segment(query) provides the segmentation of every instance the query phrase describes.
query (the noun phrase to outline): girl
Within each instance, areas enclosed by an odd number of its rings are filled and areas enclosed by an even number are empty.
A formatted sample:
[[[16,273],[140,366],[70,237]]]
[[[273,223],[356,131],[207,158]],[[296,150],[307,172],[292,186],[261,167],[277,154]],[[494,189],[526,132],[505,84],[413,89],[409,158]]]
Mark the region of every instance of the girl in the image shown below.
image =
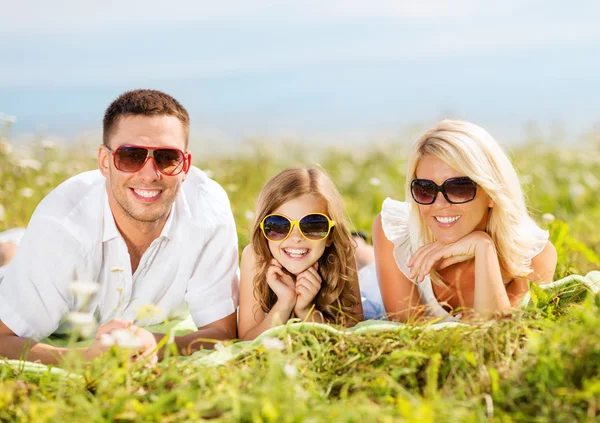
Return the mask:
[[[318,322],[328,322],[349,326],[362,320],[363,315],[358,283],[353,241],[344,216],[343,201],[331,178],[319,169],[292,168],[282,171],[266,183],[259,196],[251,243],[242,252],[241,267],[238,336],[242,339],[253,339],[268,328],[284,323],[292,317]]]
[[[515,305],[528,288],[528,282],[545,283],[552,281],[557,261],[556,249],[548,240],[548,233],[540,229],[528,215],[519,179],[511,163],[496,141],[483,128],[467,122],[444,120],[418,140],[409,159],[406,183],[406,203],[387,198],[373,226],[376,267],[384,307],[392,320],[407,321],[421,309],[431,316],[455,321],[459,316],[450,315],[460,309],[473,309],[478,315],[487,316]]]

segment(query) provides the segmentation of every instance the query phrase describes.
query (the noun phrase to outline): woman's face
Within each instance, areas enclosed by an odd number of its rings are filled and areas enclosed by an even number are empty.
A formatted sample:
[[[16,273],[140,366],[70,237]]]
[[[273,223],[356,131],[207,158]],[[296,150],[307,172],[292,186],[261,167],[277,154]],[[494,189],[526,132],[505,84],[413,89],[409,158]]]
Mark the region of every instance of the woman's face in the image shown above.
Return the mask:
[[[481,187],[478,186],[475,198],[469,202],[461,204],[455,204],[449,203],[441,192],[438,193],[434,203],[429,205],[417,204],[422,218],[437,240],[444,244],[453,243],[474,231],[484,231],[486,226],[489,213],[489,208],[495,205]],[[466,176],[452,168],[435,156],[427,155],[421,159],[416,169],[416,178],[431,180],[441,186],[447,179]]]

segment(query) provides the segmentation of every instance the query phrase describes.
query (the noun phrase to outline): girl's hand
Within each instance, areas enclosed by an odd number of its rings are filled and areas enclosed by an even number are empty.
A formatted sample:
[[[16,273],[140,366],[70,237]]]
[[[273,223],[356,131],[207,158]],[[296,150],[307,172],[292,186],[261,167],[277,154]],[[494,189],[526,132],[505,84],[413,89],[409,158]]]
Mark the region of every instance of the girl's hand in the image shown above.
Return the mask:
[[[480,231],[476,231],[469,234],[457,241],[451,244],[442,244],[437,241],[420,247],[414,255],[410,259],[407,265],[411,270],[409,278],[413,280],[416,276],[416,283],[422,282],[426,276],[430,274],[432,268],[439,270],[460,262],[468,260],[474,257],[478,247],[484,243],[491,243],[493,242],[487,233]]]
[[[289,275],[284,272],[280,263],[276,259],[272,259],[271,263],[266,275],[267,283],[277,296],[278,301],[282,301],[287,304],[296,304],[296,288],[294,279]]]
[[[318,293],[321,287],[322,279],[318,272],[318,262],[306,270],[296,276],[295,292],[297,293],[297,298],[294,310],[296,316],[302,319],[304,319],[312,307],[314,299]]]

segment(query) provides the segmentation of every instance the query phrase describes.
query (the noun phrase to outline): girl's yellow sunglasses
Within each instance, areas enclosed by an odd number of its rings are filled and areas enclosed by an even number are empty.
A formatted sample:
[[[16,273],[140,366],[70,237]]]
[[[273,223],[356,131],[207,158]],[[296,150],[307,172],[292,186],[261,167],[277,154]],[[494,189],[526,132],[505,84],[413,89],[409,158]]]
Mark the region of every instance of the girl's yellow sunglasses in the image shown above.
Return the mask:
[[[262,221],[260,226],[264,236],[270,241],[279,242],[288,238],[292,231],[294,226],[297,225],[300,232],[305,239],[316,241],[326,239],[335,224],[327,215],[320,213],[310,213],[298,220],[292,220],[283,215],[275,214],[267,215]]]

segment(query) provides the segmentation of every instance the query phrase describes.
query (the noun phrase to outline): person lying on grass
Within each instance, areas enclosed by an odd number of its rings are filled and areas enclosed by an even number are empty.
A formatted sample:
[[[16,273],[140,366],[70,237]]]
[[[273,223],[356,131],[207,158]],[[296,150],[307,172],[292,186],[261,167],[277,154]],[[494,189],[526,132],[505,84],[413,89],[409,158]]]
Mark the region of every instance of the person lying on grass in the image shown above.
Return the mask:
[[[455,321],[460,317],[459,310],[486,317],[515,306],[528,289],[528,281],[543,284],[552,281],[557,261],[556,249],[548,240],[548,233],[537,226],[528,214],[518,176],[509,159],[494,138],[479,126],[463,121],[445,120],[423,135],[416,143],[409,159],[406,182],[406,203],[387,198],[373,225],[373,234],[377,273],[384,306],[390,318],[397,321],[409,321],[422,311],[432,317]]]
[[[178,313],[190,313],[198,330],[188,335],[174,338],[181,353],[213,344],[197,342],[201,339],[230,339],[236,336],[238,250],[235,224],[227,195],[223,189],[199,169],[191,166],[191,156],[188,151],[189,115],[183,106],[172,97],[155,90],[135,90],[121,95],[107,108],[103,124],[103,142],[98,151],[98,170],[83,173],[66,181],[48,195],[36,209],[14,258],[6,268],[0,287],[0,356],[52,363],[60,360],[68,350],[37,342],[53,334],[69,331],[68,320],[76,312],[86,315],[100,326],[90,347],[81,350],[86,359],[98,356],[108,348],[100,339],[116,330],[127,330],[138,338],[140,346],[137,355],[155,354],[157,342],[163,335],[152,335],[136,321],[140,307],[152,305],[163,312],[145,319],[144,325],[157,324]],[[74,283],[97,282],[97,292],[85,301],[84,310],[73,288]]]
[[[349,230],[344,214],[343,201],[331,178],[319,169],[292,168],[282,171],[266,183],[258,198],[257,211],[252,234],[252,243],[243,250],[241,262],[240,295],[238,334],[241,339],[252,339],[271,327],[281,324],[294,317],[309,321],[334,323],[347,326],[352,326],[363,319],[354,250],[355,243]]]

